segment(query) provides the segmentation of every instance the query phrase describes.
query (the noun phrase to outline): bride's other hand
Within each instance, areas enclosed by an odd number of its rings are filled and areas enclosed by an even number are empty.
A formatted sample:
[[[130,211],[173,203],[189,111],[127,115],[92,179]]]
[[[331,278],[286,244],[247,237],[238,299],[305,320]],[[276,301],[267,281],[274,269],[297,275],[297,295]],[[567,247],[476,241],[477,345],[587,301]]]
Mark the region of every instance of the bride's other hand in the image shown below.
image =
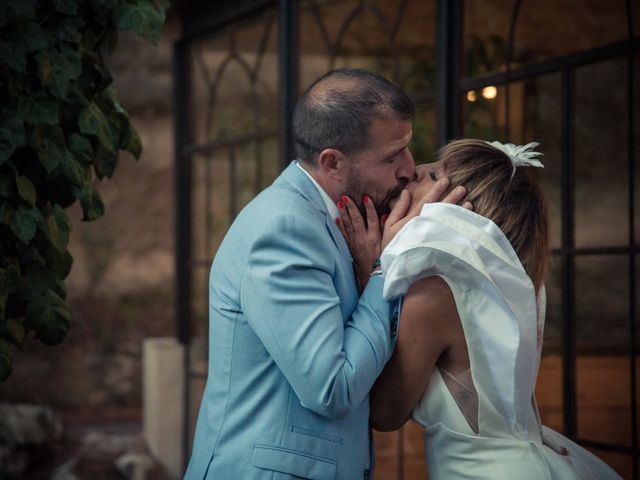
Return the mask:
[[[373,264],[378,260],[381,252],[381,244],[382,236],[380,222],[376,210],[370,197],[364,195],[363,202],[367,218],[366,224],[354,201],[344,195],[338,205],[340,217],[337,223],[347,242],[353,258],[355,272],[361,291],[364,289],[374,268]]]
[[[444,195],[449,187],[449,180],[444,177],[439,179],[430,191],[417,201],[412,202],[411,194],[406,190],[403,190],[397,200],[383,226],[383,232],[381,246],[383,250],[391,240],[407,222],[419,214],[425,204],[438,202],[455,204],[459,204],[464,198],[466,194],[466,189],[461,186],[455,188],[445,196]],[[472,211],[473,208],[471,202],[464,202],[461,206]]]

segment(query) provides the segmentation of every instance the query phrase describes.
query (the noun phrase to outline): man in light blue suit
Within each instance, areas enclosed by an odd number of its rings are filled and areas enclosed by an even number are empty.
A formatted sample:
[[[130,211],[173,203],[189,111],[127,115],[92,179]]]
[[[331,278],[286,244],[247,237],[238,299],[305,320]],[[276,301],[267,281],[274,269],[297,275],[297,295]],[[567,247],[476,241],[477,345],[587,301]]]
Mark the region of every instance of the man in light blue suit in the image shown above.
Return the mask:
[[[185,478],[191,480],[363,479],[371,477],[372,455],[370,444],[368,392],[391,354],[395,329],[394,307],[382,298],[383,277],[369,274],[374,266],[361,268],[357,279],[351,254],[336,222],[339,213],[335,203],[348,194],[361,207],[370,201],[380,215],[388,211],[390,202],[414,176],[415,165],[408,148],[414,105],[399,88],[377,74],[355,69],[334,70],[316,81],[301,97],[294,116],[294,131],[299,162],[292,162],[270,187],[261,193],[240,212],[216,253],[210,276],[210,316],[209,373],[198,419],[191,460]]]

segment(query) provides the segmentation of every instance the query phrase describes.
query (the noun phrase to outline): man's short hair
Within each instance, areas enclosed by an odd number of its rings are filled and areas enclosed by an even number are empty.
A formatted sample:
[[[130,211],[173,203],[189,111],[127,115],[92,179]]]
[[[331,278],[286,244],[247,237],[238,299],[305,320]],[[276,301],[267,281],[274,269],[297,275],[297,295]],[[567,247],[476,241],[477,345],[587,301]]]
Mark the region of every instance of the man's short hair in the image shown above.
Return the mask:
[[[333,69],[318,79],[302,94],[295,108],[293,119],[293,128],[296,153],[299,159],[309,164],[315,164],[317,156],[324,148],[334,148],[346,154],[356,153],[366,148],[370,141],[370,125],[374,119],[391,115],[400,120],[409,120],[413,117],[415,110],[413,103],[405,93],[396,85],[377,73],[365,70],[352,68]]]

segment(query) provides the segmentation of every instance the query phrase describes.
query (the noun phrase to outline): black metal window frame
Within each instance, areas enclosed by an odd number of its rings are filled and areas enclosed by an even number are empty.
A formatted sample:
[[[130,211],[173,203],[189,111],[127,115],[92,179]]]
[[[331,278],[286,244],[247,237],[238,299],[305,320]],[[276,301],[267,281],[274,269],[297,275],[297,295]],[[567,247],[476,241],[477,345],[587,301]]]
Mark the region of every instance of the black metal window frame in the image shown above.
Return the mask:
[[[628,39],[578,53],[560,56],[530,64],[512,71],[507,62],[507,71],[488,75],[460,79],[457,94],[459,98],[467,91],[481,89],[488,86],[505,86],[508,99],[509,83],[528,80],[555,73],[561,75],[562,114],[561,199],[561,247],[552,250],[552,255],[560,260],[562,275],[562,349],[564,434],[583,445],[603,451],[630,455],[632,460],[633,480],[640,478],[639,469],[637,372],[636,359],[638,351],[636,293],[637,278],[636,269],[636,255],[640,252],[635,235],[636,196],[635,175],[635,146],[634,142],[635,120],[635,57],[640,51],[640,38],[635,36],[632,23],[633,18],[631,1],[627,0]],[[591,440],[578,437],[577,421],[578,405],[576,379],[576,318],[575,261],[578,257],[592,255],[628,255],[629,265],[629,344],[631,436],[631,447]],[[573,138],[574,134],[575,70],[580,67],[612,59],[627,57],[627,95],[629,99],[627,151],[628,201],[628,223],[629,231],[628,246],[618,247],[575,247],[575,187]],[[508,50],[512,52],[513,33],[521,0],[514,10]],[[510,102],[506,100],[507,129]]]
[[[636,358],[638,353],[635,296],[636,284],[636,256],[639,250],[635,237],[635,154],[634,135],[636,106],[630,101],[628,114],[628,218],[629,232],[628,247],[575,247],[573,119],[575,91],[574,71],[579,67],[615,58],[628,58],[627,90],[629,99],[635,99],[635,57],[640,51],[640,40],[633,30],[632,0],[625,0],[628,23],[628,39],[586,51],[551,58],[511,70],[510,59],[521,0],[516,1],[509,33],[507,70],[503,72],[473,77],[462,77],[462,60],[464,0],[437,0],[436,45],[436,144],[442,145],[451,139],[460,137],[462,130],[461,98],[468,91],[490,86],[505,86],[508,99],[510,84],[554,73],[561,75],[562,106],[561,213],[561,247],[552,251],[562,267],[562,350],[564,431],[567,436],[588,447],[632,456],[634,480],[640,479],[639,472],[637,373]],[[577,438],[576,355],[575,262],[577,257],[602,254],[625,255],[629,257],[629,306],[631,410],[631,447]],[[186,374],[184,397],[183,457],[186,463],[189,457],[190,429],[189,407],[191,399],[189,384],[191,369],[188,352],[192,333],[190,300],[192,292],[191,277],[191,204],[190,189],[192,174],[190,155],[189,74],[188,47],[194,40],[217,31],[229,24],[257,14],[266,8],[278,7],[278,32],[280,132],[279,141],[283,168],[294,155],[291,120],[298,89],[297,18],[296,0],[245,0],[238,2],[222,2],[215,15],[199,13],[210,11],[208,1],[197,1],[199,14],[184,20],[184,37],[174,45],[176,227],[175,262],[176,270],[176,332],[178,340],[185,346],[184,367]],[[509,100],[506,104],[507,130],[509,123]]]

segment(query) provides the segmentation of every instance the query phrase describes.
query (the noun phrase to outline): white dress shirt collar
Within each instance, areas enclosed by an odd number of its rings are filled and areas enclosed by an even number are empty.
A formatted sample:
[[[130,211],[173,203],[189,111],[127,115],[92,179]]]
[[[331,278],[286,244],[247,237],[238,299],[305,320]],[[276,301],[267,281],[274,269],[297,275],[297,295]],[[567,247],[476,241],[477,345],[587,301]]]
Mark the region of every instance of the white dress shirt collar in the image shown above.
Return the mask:
[[[327,211],[331,217],[335,221],[339,216],[339,214],[337,206],[329,196],[313,177],[310,175],[300,163],[299,161],[296,161],[296,165],[305,173],[315,186],[319,192],[325,204]]]

